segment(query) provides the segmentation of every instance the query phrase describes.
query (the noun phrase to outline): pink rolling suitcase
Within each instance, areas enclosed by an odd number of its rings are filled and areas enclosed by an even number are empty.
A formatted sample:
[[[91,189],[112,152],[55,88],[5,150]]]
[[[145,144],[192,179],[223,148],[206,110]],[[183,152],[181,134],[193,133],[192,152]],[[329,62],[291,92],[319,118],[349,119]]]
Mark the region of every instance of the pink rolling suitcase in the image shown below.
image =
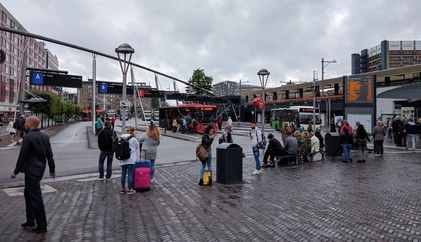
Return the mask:
[[[134,168],[134,189],[137,190],[150,190],[150,165],[150,161],[148,160],[144,160],[146,161],[136,162]],[[146,155],[146,150],[141,150],[141,152],[144,151]]]

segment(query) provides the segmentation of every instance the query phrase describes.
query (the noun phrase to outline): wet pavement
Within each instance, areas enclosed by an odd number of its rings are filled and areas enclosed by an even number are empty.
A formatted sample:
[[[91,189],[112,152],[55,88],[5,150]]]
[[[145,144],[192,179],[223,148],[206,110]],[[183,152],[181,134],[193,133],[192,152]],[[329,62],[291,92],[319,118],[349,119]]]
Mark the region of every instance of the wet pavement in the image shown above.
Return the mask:
[[[19,227],[25,220],[25,204],[22,196],[10,196],[5,192],[0,192],[0,241],[206,241],[421,241],[421,168],[420,153],[412,153],[399,148],[387,147],[385,156],[377,157],[368,153],[367,163],[342,163],[340,159],[322,161],[278,168],[264,168],[262,174],[254,176],[250,175],[254,168],[254,158],[245,158],[243,165],[243,183],[235,185],[223,185],[216,181],[216,159],[213,163],[214,183],[211,187],[198,185],[201,162],[183,162],[175,164],[158,165],[151,190],[130,195],[119,193],[121,187],[118,173],[114,175],[109,182],[98,181],[91,177],[76,177],[72,179],[56,181],[44,178],[43,183],[57,190],[43,193],[48,223],[48,233],[37,235]]]

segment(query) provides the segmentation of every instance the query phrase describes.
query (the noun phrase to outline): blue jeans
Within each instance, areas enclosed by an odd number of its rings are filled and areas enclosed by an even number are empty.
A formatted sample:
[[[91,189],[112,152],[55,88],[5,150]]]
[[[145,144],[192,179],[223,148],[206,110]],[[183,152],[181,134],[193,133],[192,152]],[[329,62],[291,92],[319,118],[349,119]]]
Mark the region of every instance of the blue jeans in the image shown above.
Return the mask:
[[[42,195],[40,184],[41,179],[31,175],[25,174],[25,183],[24,194],[26,209],[26,218],[28,223],[36,223],[38,227],[43,229],[47,227],[47,222],[44,205]]]
[[[153,179],[155,170],[155,165],[154,167],[155,160],[150,160],[150,178]]]
[[[255,159],[256,165],[256,170],[260,170],[261,169],[260,160],[260,152],[259,148],[256,148],[252,147],[253,154]]]
[[[391,140],[392,138],[392,129],[388,129],[387,132],[387,139]]]
[[[210,173],[210,178],[212,178],[212,152],[208,152],[208,160],[206,162],[202,162],[202,165],[200,173],[200,179],[203,179],[204,174],[206,166],[207,166]]]
[[[407,134],[407,139],[406,148],[408,149],[412,148],[410,149],[415,150],[415,134]]]
[[[345,161],[349,161],[351,158],[352,160],[351,147],[353,145],[349,144],[343,144],[342,147],[343,147],[343,151],[345,159]]]
[[[132,164],[128,164],[130,165],[124,165],[120,168],[122,168],[121,181],[122,189],[125,189],[126,174],[127,174],[128,186],[128,190],[129,190],[133,189],[134,185],[134,179],[133,181],[134,175],[133,176],[134,169],[134,165]]]
[[[107,170],[106,179],[107,179],[111,178],[112,172],[112,165],[114,152],[101,151],[99,157],[98,170],[99,168],[99,177],[102,178],[104,177],[104,162],[107,157]]]

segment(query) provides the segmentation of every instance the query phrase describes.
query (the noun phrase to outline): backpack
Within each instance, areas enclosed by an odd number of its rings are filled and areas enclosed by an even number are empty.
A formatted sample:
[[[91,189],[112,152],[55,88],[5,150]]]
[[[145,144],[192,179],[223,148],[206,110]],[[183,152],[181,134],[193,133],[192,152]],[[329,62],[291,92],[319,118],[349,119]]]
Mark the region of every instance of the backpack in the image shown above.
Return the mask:
[[[227,139],[227,133],[224,133],[219,139],[219,144],[226,142],[228,142]]]
[[[129,159],[131,154],[131,150],[129,144],[129,140],[133,137],[131,136],[130,136],[126,139],[122,138],[116,143],[115,150],[115,155],[118,160],[125,160]]]
[[[259,140],[259,137],[258,140],[260,142],[258,146],[259,149],[265,149],[267,144],[266,137],[265,137],[263,132],[261,132],[261,139]]]
[[[397,129],[398,127],[398,132],[403,133],[405,133],[406,129],[405,131],[405,124],[404,126],[403,122],[399,122],[398,125]]]
[[[112,151],[114,152],[116,151],[116,147],[118,142],[118,137],[115,131],[113,131],[113,133],[111,137],[112,141]]]

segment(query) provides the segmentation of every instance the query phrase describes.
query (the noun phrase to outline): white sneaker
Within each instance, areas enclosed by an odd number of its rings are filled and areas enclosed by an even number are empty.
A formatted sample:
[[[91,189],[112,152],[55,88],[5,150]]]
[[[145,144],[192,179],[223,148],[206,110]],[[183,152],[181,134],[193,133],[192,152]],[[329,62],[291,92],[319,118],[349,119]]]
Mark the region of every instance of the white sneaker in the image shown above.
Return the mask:
[[[257,168],[252,174],[252,175],[256,175],[261,174],[261,170],[257,170]]]
[[[103,178],[97,178],[98,181],[103,181],[105,179]]]
[[[152,180],[151,178],[150,183],[153,183],[153,179]]]

